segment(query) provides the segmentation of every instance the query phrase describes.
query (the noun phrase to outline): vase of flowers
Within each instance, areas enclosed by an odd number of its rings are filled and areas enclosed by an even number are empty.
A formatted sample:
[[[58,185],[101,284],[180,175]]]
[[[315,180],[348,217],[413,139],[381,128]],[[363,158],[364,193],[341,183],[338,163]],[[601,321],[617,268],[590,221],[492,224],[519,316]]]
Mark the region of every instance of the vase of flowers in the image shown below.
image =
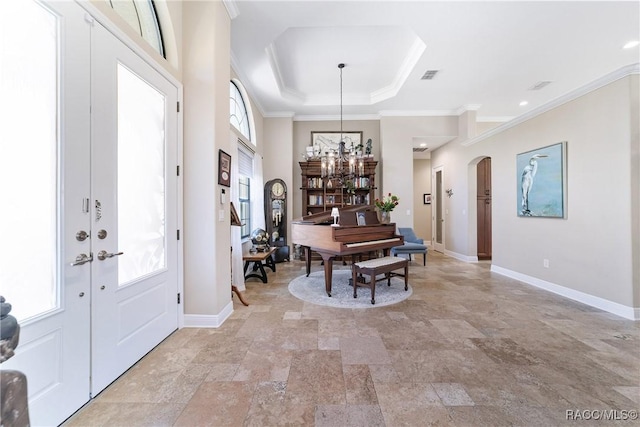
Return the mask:
[[[389,194],[381,199],[376,198],[375,203],[374,202],[376,209],[377,207],[380,223],[386,224],[390,223],[390,213],[399,203],[399,198],[395,195]]]

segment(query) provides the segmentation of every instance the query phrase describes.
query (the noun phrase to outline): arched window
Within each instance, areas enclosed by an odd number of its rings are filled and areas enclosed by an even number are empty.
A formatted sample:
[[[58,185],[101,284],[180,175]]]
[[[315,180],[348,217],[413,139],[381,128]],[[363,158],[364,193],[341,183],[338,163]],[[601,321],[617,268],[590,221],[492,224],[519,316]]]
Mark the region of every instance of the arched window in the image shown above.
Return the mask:
[[[237,85],[232,80],[230,83],[230,122],[248,141],[252,141],[248,112],[244,99]]]
[[[112,8],[161,55],[165,58],[162,35],[153,0],[108,0]]]

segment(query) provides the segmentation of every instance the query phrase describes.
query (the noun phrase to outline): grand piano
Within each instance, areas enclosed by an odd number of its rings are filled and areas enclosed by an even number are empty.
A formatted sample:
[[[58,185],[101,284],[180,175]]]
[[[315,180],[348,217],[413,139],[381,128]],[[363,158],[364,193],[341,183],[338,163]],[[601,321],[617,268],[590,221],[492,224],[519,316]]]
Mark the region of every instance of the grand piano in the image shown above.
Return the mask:
[[[304,246],[306,263],[306,274],[309,275],[311,266],[311,251],[318,252],[324,261],[325,289],[329,297],[331,297],[333,260],[339,256],[353,255],[382,249],[386,256],[391,247],[402,245],[404,241],[402,235],[396,235],[396,224],[380,224],[373,206],[367,205],[339,208],[339,226],[332,226],[333,219],[328,211],[301,217],[292,222],[292,243]]]

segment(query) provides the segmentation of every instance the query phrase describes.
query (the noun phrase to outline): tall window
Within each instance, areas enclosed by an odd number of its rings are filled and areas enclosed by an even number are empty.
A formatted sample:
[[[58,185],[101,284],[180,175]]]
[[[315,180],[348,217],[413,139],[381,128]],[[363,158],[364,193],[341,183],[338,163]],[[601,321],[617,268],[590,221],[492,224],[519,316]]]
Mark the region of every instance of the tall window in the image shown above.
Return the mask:
[[[239,142],[238,155],[239,193],[239,198],[240,210],[239,214],[242,225],[241,228],[241,238],[248,238],[252,229],[251,218],[251,189],[250,187],[253,174],[253,154],[246,150]]]
[[[152,0],[108,0],[112,8],[161,55],[165,57],[161,31],[154,4]]]
[[[249,123],[248,113],[244,99],[237,85],[232,80],[230,83],[230,123],[237,128],[248,141],[252,141]]]
[[[230,80],[230,123],[233,127],[243,138],[238,140],[238,187],[239,215],[242,223],[241,230],[241,237],[244,239],[249,237],[252,230],[251,187],[251,181],[254,177],[254,170],[253,165],[254,157],[254,153],[243,140],[256,144],[252,139],[251,130],[250,116],[248,108],[242,93],[240,84]]]

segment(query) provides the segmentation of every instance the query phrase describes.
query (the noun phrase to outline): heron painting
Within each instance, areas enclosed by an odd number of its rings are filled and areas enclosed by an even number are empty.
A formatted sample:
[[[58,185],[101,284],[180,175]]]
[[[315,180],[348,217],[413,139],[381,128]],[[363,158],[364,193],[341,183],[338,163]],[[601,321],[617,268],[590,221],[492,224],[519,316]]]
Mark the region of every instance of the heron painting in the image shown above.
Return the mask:
[[[517,155],[517,208],[518,216],[529,217],[542,217],[565,218],[565,178],[566,142],[562,142],[523,153]]]

